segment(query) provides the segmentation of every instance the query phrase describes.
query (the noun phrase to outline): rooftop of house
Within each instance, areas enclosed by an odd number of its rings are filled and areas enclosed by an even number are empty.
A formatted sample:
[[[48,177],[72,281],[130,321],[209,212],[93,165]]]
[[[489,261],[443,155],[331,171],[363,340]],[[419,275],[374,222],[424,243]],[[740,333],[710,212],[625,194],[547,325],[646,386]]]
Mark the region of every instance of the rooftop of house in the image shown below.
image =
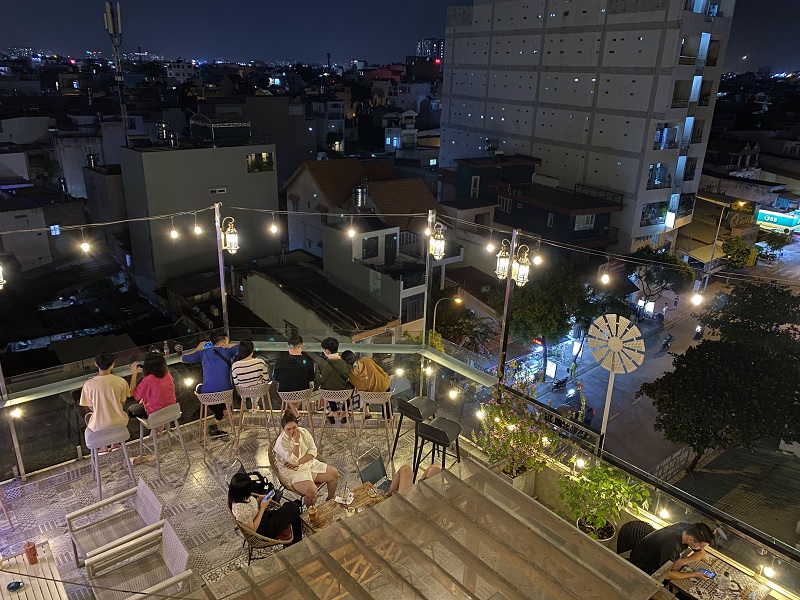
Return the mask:
[[[0,212],[9,211],[21,211],[36,208],[40,208],[57,203],[62,204],[82,203],[83,201],[45,187],[33,185],[32,186],[18,187],[11,189],[3,190],[0,185]]]
[[[361,160],[353,158],[334,159],[336,160],[314,161],[305,161],[289,179],[282,190],[288,190],[298,175],[305,171],[309,172],[320,190],[331,205],[339,207],[348,202],[352,196],[353,188],[360,185],[365,178],[369,180],[370,184],[388,180],[397,179],[398,175],[389,161],[381,160]]]
[[[427,215],[428,211],[439,209],[439,204],[425,183],[421,178],[409,178],[374,182],[369,184],[368,193],[371,200],[375,203],[378,213],[382,215],[399,214],[422,214]],[[426,218],[381,216],[386,222],[403,230],[420,233],[426,228],[427,222]]]
[[[511,192],[513,200],[540,207],[547,208],[555,212],[572,215],[587,211],[600,212],[617,212],[623,210],[623,195],[618,193],[587,186],[579,186],[580,191],[557,187],[553,187],[536,183],[511,184],[495,182],[501,186],[506,186],[507,193]]]
[[[759,154],[761,148],[757,142],[751,144],[744,140],[726,139],[712,139],[708,141],[707,150],[711,152],[722,152],[737,155]]]
[[[461,198],[441,203],[442,207],[451,208],[457,210],[468,210],[487,207],[493,207],[497,205],[497,203],[492,201],[476,198]]]
[[[727,173],[714,170],[713,166],[705,167],[702,170],[703,175],[711,176],[720,179],[733,181],[737,181],[744,184],[748,184],[756,186],[766,186],[772,188],[771,191],[781,191],[786,189],[787,184],[778,182],[761,180],[735,176]]]

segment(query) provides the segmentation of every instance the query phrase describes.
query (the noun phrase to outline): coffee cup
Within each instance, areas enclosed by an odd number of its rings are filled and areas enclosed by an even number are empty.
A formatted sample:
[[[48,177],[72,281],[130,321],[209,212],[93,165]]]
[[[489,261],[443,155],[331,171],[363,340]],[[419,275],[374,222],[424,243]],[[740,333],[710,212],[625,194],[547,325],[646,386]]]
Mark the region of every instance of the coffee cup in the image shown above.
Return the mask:
[[[38,554],[36,546],[33,541],[27,541],[24,545],[23,549],[25,557],[27,561],[30,565],[34,565],[38,563]]]

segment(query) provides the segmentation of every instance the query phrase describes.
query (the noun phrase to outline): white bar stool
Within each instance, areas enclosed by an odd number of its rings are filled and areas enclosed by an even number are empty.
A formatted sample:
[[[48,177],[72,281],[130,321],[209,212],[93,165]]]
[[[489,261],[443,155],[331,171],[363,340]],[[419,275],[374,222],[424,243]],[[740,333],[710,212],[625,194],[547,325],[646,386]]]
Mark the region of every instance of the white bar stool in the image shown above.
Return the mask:
[[[264,418],[264,423],[270,440],[272,440],[270,429],[270,423],[273,418],[273,411],[269,396],[269,390],[271,381],[251,386],[237,386],[237,390],[242,400],[241,402],[239,426],[237,436],[240,435],[243,428],[244,418],[246,410],[246,402],[249,398],[252,406],[259,399],[263,400],[262,407]],[[267,409],[267,403],[269,403],[269,409]]]
[[[360,446],[365,423],[365,410],[367,405],[384,405],[382,417],[385,424],[387,443],[387,452],[391,454],[391,434],[390,429],[393,425],[393,416],[391,402],[394,391],[391,390],[386,392],[359,392],[362,408],[362,419],[356,446]],[[380,418],[375,413],[374,418]]]
[[[160,427],[165,426],[166,434],[170,451],[171,449],[171,433],[169,429],[169,424],[173,423],[186,459],[187,467],[190,462],[189,456],[183,440],[178,420],[182,415],[180,405],[176,403],[158,410],[152,413],[145,419],[137,417],[140,429],[139,442],[139,458],[141,462],[143,454],[144,440],[144,432],[145,428],[150,429],[158,476],[161,479],[160,462],[157,440],[158,436],[155,430]]]
[[[313,439],[314,433],[313,412],[311,406],[311,397],[312,389],[308,388],[303,390],[282,392],[277,391],[282,400],[281,417],[288,406],[293,405],[300,405],[298,412],[302,409],[302,405],[305,401],[309,424],[309,430]]]
[[[352,405],[353,389],[339,390],[329,390],[321,389],[321,399],[324,404],[330,401],[344,406],[344,411],[347,417],[347,432],[349,437],[351,432],[352,410]],[[319,442],[320,448],[322,445],[325,431],[327,423],[327,419],[324,415],[323,417]]]
[[[95,431],[85,429],[85,440],[87,448],[91,451],[91,462],[97,485],[99,499],[102,500],[102,492],[101,479],[99,467],[99,448],[116,444],[121,444],[121,455],[134,487],[136,483],[127,450],[126,443],[130,437],[127,426],[118,426]]]
[[[238,454],[238,440],[232,414],[233,389],[218,392],[202,393],[198,390],[202,389],[202,384],[198,384],[195,390],[195,394],[201,404],[201,408],[199,421],[200,427],[200,433],[202,437],[203,456],[205,457],[206,451],[207,428],[206,423],[210,412],[208,407],[213,405],[224,404],[227,411],[231,430],[230,434],[235,441],[236,450]]]

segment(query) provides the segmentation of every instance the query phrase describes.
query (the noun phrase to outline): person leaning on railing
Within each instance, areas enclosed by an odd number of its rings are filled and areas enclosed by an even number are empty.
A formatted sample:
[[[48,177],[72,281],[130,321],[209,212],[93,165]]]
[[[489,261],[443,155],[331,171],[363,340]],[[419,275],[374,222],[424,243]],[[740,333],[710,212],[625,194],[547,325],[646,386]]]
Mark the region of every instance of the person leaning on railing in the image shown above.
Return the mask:
[[[127,426],[128,416],[123,408],[128,396],[129,388],[128,383],[122,378],[112,373],[115,362],[113,354],[104,351],[95,357],[95,365],[98,370],[98,375],[85,382],[81,392],[80,405],[89,409],[90,413],[87,416],[87,433],[94,432],[118,426]],[[101,453],[106,448],[100,448]]]
[[[707,575],[699,571],[682,572],[681,569],[688,564],[705,559],[705,547],[715,539],[712,529],[704,523],[693,523],[680,522],[652,532],[639,542],[631,552],[629,561],[646,573],[651,575],[669,561],[673,562],[672,568],[666,575],[666,580],[675,580],[692,578],[707,579]],[[686,556],[681,555],[688,550],[692,551]]]
[[[216,334],[211,337],[211,347],[206,347],[206,342],[201,341],[195,350],[183,355],[181,359],[183,363],[202,363],[203,380],[201,390],[203,394],[227,391],[233,389],[233,384],[231,378],[231,371],[232,361],[237,352],[238,345],[230,344],[227,336],[223,334]],[[215,404],[209,406],[215,417],[216,421],[221,421],[225,416],[225,404]],[[219,429],[216,423],[209,427],[209,435],[225,435],[224,431]]]
[[[357,359],[355,354],[351,351],[347,350],[341,354],[342,359],[352,367],[348,374],[349,380],[357,391],[368,392],[385,392],[389,391],[390,385],[390,376],[376,363],[371,358],[365,357]],[[363,407],[365,419],[372,418],[366,405]],[[386,409],[382,405],[382,411]]]

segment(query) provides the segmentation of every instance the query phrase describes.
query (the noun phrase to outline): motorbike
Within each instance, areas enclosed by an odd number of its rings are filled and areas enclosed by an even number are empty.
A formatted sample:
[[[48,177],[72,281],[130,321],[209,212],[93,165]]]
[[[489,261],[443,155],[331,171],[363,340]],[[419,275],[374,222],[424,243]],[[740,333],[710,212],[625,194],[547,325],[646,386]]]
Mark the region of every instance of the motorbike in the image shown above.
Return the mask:
[[[673,337],[671,334],[667,334],[662,342],[661,349],[660,348],[661,351],[668,350],[670,347]]]
[[[697,325],[695,329],[694,340],[700,340],[703,338],[704,330],[704,325],[701,323]]]
[[[554,379],[552,383],[552,390],[550,391],[555,391],[560,390],[566,388],[569,377],[565,377],[561,379]]]

